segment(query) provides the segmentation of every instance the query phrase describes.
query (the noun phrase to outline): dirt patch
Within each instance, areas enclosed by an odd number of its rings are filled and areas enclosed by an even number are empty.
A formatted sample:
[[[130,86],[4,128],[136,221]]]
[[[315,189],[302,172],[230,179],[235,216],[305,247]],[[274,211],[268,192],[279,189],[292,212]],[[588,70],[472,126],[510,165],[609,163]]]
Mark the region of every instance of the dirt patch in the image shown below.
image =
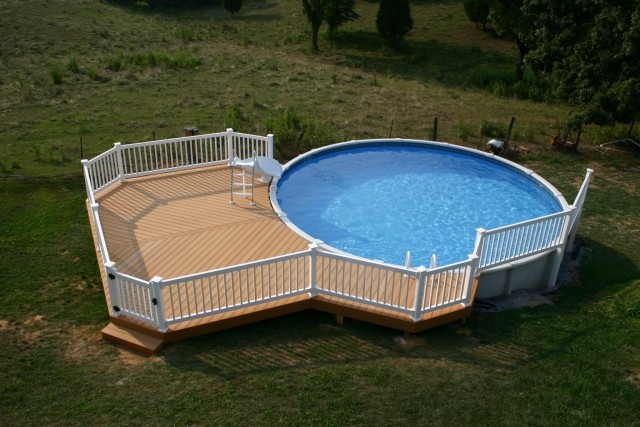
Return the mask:
[[[625,380],[637,387],[640,387],[640,372],[635,372],[625,378]]]
[[[87,326],[80,327],[72,327],[67,331],[66,344],[64,354],[66,359],[74,361],[80,361],[89,359],[95,357],[97,353],[100,353],[100,346],[98,345],[101,340],[100,334],[91,327]]]
[[[8,320],[0,319],[0,331],[5,330],[7,327],[8,329],[9,322]]]
[[[401,337],[403,336],[398,336],[394,338],[394,342],[404,349],[410,349],[421,346],[425,344],[425,339],[421,337],[413,336],[409,336]]]
[[[127,365],[139,365],[144,363],[150,359],[150,356],[143,355],[121,347],[117,347],[119,361],[120,361]],[[151,358],[157,359],[157,358],[151,355]],[[119,381],[124,381],[123,379]]]
[[[35,316],[30,318],[24,321],[24,325],[28,327],[43,322],[44,318],[42,315],[37,315]]]

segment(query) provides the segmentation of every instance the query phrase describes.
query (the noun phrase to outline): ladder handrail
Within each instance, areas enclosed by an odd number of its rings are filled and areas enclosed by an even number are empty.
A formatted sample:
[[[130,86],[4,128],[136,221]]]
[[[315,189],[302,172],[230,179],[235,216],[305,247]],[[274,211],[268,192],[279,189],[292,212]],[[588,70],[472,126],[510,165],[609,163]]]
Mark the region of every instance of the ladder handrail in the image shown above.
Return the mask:
[[[245,197],[249,195],[245,189],[250,185],[245,181],[249,171],[244,167],[249,165],[248,164],[242,165],[236,162],[235,150],[232,150],[232,154],[230,163],[231,175],[230,200],[229,204],[235,204],[234,197],[233,199],[234,194]],[[253,155],[251,165],[251,185],[250,183],[251,190],[250,194],[251,198],[250,205],[255,206],[254,196],[255,180],[255,170],[257,159],[257,155],[255,150],[253,150]],[[237,183],[235,182],[234,177],[242,177],[242,183]],[[242,173],[236,173],[234,169],[239,166],[242,169]],[[239,187],[243,190],[239,192],[234,192],[234,187]]]

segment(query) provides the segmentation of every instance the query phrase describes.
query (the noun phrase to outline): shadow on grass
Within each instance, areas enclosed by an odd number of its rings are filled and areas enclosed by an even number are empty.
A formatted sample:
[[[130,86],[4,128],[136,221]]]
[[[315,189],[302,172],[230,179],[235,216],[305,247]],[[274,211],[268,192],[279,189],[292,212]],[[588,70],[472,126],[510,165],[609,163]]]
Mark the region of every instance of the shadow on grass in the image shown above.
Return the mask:
[[[282,16],[278,14],[264,14],[259,12],[276,7],[276,4],[272,2],[263,2],[245,5],[237,15],[233,16],[228,12],[224,10],[222,0],[212,1],[204,1],[178,2],[174,5],[168,6],[151,7],[131,0],[107,0],[107,2],[113,6],[118,7],[132,13],[136,13],[146,15],[156,15],[173,19],[177,22],[187,23],[197,21],[209,21],[213,18],[218,19],[222,18],[229,22],[238,21],[271,22],[281,20]]]
[[[512,59],[508,55],[487,51],[477,46],[460,46],[435,40],[423,41],[405,41],[396,50],[383,49],[384,44],[377,33],[364,31],[356,31],[348,33],[340,33],[332,43],[338,49],[345,50],[345,60],[348,65],[354,66],[368,72],[375,70],[388,76],[425,81],[433,80],[452,86],[481,85],[486,74],[505,67]]]
[[[608,325],[589,313],[593,306],[597,310],[598,302],[627,288],[630,282],[640,277],[640,271],[635,263],[623,254],[599,242],[591,242],[581,270],[586,277],[559,290],[554,297],[554,305],[548,305],[507,310],[496,314],[474,313],[466,325],[452,324],[424,331],[407,340],[409,346],[400,346],[396,341],[404,335],[399,331],[348,319],[343,327],[336,325],[332,316],[317,311],[306,311],[192,339],[168,346],[161,354],[167,363],[180,370],[197,371],[227,379],[268,372],[306,369],[387,359],[426,359],[439,363],[507,370],[538,362],[562,353],[596,333],[594,323],[606,329]],[[591,320],[585,322],[585,313]]]

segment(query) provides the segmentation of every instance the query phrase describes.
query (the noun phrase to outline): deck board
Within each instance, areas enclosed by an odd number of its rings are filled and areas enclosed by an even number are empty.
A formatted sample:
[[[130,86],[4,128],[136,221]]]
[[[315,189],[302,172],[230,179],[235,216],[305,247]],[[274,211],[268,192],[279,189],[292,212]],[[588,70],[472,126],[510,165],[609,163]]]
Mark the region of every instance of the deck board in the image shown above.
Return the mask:
[[[306,250],[310,244],[284,224],[271,208],[267,184],[256,183],[254,207],[244,197],[234,196],[235,203],[230,205],[230,170],[225,165],[131,179],[114,185],[100,193],[97,198],[104,234],[110,257],[120,272],[145,280],[158,276],[164,280]],[[239,277],[231,275],[227,283],[195,282],[178,290],[164,287],[163,298],[168,317],[179,317],[190,313],[220,308],[219,298],[238,303],[242,297],[260,298],[264,295],[285,294],[280,299],[171,324],[170,330],[163,336],[166,342],[206,333],[304,309],[312,308],[349,316],[409,331],[421,330],[442,323],[434,313],[415,323],[408,314],[323,295],[312,298],[308,293],[293,295],[288,294],[308,280],[308,269],[303,260],[297,260],[295,266],[284,264],[279,269],[261,270],[251,273],[265,278],[273,289],[257,287],[253,276]],[[366,298],[381,299],[387,304],[413,305],[415,295],[415,279],[381,270],[347,270],[344,260],[325,260],[316,273],[316,282],[331,277],[329,290],[356,292]],[[441,314],[449,321],[468,317],[468,307],[454,306],[442,310]],[[110,307],[107,279],[100,264],[107,302]],[[145,329],[144,322],[131,320],[129,327]],[[443,287],[434,293],[437,299],[442,299],[445,291]],[[382,284],[375,293],[366,283]],[[118,322],[125,323],[122,317]]]

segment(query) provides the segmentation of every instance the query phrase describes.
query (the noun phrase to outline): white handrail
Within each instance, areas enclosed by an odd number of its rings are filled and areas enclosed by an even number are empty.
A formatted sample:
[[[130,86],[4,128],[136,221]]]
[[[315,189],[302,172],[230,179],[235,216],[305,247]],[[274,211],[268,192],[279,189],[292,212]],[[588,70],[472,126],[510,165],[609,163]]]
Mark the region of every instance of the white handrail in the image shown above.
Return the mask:
[[[479,258],[479,272],[491,268],[541,253],[559,247],[565,242],[566,230],[571,211],[564,211],[510,225],[496,228],[488,231],[479,228],[476,244],[476,254]]]

